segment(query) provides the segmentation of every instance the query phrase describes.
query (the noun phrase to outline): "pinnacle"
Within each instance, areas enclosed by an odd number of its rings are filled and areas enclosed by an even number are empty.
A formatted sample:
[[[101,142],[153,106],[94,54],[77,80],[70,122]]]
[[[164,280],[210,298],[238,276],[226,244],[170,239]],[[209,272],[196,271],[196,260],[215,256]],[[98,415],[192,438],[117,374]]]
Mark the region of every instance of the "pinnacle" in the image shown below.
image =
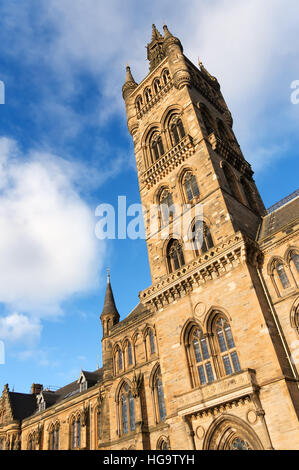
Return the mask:
[[[154,23],[152,26],[152,41],[153,41],[157,40],[162,39],[162,35],[161,34],[157,29]]]

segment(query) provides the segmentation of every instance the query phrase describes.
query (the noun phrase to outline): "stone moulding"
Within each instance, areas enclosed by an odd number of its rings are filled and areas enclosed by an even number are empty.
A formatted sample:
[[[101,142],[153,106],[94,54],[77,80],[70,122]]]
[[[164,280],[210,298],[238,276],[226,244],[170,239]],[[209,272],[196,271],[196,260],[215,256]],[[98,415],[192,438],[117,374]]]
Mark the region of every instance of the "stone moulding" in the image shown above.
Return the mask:
[[[190,135],[186,135],[181,141],[144,172],[141,178],[142,183],[146,184],[148,189],[154,185],[158,182],[170,172],[192,155],[195,151],[195,147],[193,143],[192,137]]]
[[[154,95],[152,99],[149,102],[144,105],[140,111],[137,111],[137,119],[142,119],[142,117],[156,105],[163,97],[163,96],[167,94],[170,89],[174,86],[174,83],[172,79],[158,92],[158,93]]]
[[[199,418],[211,414],[215,415],[240,404],[244,404],[251,401],[252,397],[259,389],[256,380],[255,371],[251,369],[246,369],[236,374],[224,378],[201,387],[199,392],[198,388],[179,396],[180,400],[180,406],[177,414],[181,416],[190,415],[195,418]]]
[[[224,242],[212,248],[205,254],[195,259],[178,270],[170,274],[163,277],[149,288],[139,293],[140,302],[151,307],[155,312],[166,306],[175,300],[188,294],[196,288],[210,280],[216,279],[226,273],[235,266],[243,262],[251,262],[253,258],[252,251],[256,246],[253,242],[239,232],[238,232]]]
[[[253,172],[249,164],[238,155],[238,153],[225,143],[213,133],[211,133],[208,138],[212,148],[219,156],[223,158],[234,167],[239,171],[245,175],[248,179],[252,179]]]

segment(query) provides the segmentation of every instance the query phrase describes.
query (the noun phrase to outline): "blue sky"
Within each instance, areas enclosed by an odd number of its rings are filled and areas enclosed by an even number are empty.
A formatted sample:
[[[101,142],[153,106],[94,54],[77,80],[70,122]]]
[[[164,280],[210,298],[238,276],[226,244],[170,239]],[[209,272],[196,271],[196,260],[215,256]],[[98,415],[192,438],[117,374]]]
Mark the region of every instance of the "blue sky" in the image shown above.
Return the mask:
[[[126,126],[125,110],[121,90],[125,75],[125,65],[129,62],[136,81],[140,82],[148,72],[145,46],[150,40],[152,22],[161,30],[164,21],[181,40],[186,54],[196,64],[199,57],[211,73],[217,77],[234,119],[234,129],[244,154],[253,167],[256,182],[267,207],[298,188],[298,143],[299,106],[291,103],[291,82],[299,79],[297,1],[251,0],[244,2],[233,0],[153,0],[149,2],[112,0],[108,2],[91,0],[1,0],[0,5],[0,78],[6,86],[5,104],[0,106],[0,337],[5,342],[6,364],[0,366],[0,387],[7,383],[17,391],[28,392],[32,382],[61,386],[78,377],[81,369],[94,370],[101,361],[101,342],[100,315],[106,287],[106,266],[110,266],[113,289],[121,317],[125,317],[138,302],[138,292],[151,284],[145,242],[141,240],[99,240],[95,237],[96,207],[102,203],[116,204],[119,195],[126,195],[128,204],[140,202],[132,142]]]

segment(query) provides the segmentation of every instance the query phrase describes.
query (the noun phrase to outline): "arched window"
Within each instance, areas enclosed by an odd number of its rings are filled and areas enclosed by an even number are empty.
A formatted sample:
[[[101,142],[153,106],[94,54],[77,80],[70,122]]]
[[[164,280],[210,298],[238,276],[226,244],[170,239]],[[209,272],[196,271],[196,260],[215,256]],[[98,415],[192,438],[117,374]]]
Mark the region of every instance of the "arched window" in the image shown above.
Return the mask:
[[[200,109],[203,122],[206,129],[207,134],[209,135],[213,133],[214,133],[214,124],[210,114],[206,106],[202,104],[200,104]]]
[[[162,73],[162,80],[164,85],[166,85],[170,80],[170,74],[168,70],[166,68]]]
[[[229,143],[230,141],[231,140],[227,130],[224,124],[221,120],[218,120],[217,122],[218,126],[218,130],[220,138],[225,142]]]
[[[231,328],[227,320],[223,316],[219,316],[215,319],[214,326],[214,333],[216,340],[217,344],[217,348],[219,353],[225,374],[226,375],[232,374],[241,370],[239,361],[232,333]]]
[[[96,417],[96,423],[97,435],[97,439],[100,440],[102,436],[102,416],[100,407],[97,408]]]
[[[158,366],[152,377],[151,382],[153,397],[154,407],[156,422],[157,423],[164,421],[166,418],[166,411],[164,393],[162,381],[161,371],[159,366]]]
[[[133,364],[133,360],[132,347],[131,343],[129,340],[127,347],[127,358],[128,364],[129,366]]]
[[[157,448],[157,450],[170,450],[170,448],[167,440],[166,439],[162,439]]]
[[[281,261],[278,261],[275,268],[281,283],[283,289],[289,288],[290,287],[290,283],[283,264]]]
[[[238,200],[242,203],[242,199],[240,193],[240,192],[236,178],[236,177],[233,172],[228,166],[227,164],[223,164],[222,168],[226,179],[230,190],[232,195]]]
[[[169,189],[168,188],[164,188],[161,192],[159,198],[159,203],[160,209],[162,226],[168,224],[170,219],[174,216],[174,207],[172,195]]]
[[[122,352],[119,348],[118,353],[118,366],[119,370],[122,370],[123,366],[122,353]]]
[[[197,375],[195,377],[195,384],[205,385],[207,383],[214,381],[214,373],[212,363],[211,361],[209,348],[207,340],[203,334],[202,330],[199,328],[193,328],[191,335],[191,359],[194,364],[197,371]]]
[[[135,405],[134,398],[130,389],[127,383],[125,382],[122,387],[120,391],[120,401],[119,399],[120,406],[120,421],[121,427],[120,431],[122,435],[129,434],[127,433],[132,432],[136,430],[135,419]]]
[[[144,334],[145,346],[146,348],[147,360],[153,355],[156,353],[156,349],[155,336],[153,331],[151,327],[147,328]]]
[[[190,202],[191,201],[195,198],[199,196],[199,189],[197,183],[196,177],[195,176],[191,171],[187,171],[184,175],[182,182],[186,200]]]
[[[154,162],[160,158],[165,152],[164,153],[164,148],[162,139],[161,135],[157,132],[155,132],[152,136],[150,140],[150,145],[152,162]]]
[[[292,252],[290,257],[290,261],[295,267],[298,273],[299,273],[299,254],[295,252]]]
[[[256,210],[257,210],[257,207],[256,202],[253,195],[252,189],[247,181],[243,178],[241,178],[241,182],[243,189],[245,195],[249,206],[250,206],[251,209]]]
[[[181,139],[185,136],[185,132],[184,127],[182,121],[178,116],[174,116],[171,120],[170,125],[170,134],[173,147],[174,146],[178,144]]]
[[[175,239],[173,239],[168,243],[167,250],[167,256],[168,268],[170,273],[182,267],[185,263],[182,247],[179,241]]]
[[[136,109],[138,113],[140,113],[143,106],[143,101],[141,96],[139,95],[136,99],[135,105],[136,103]]]
[[[161,83],[159,79],[156,79],[154,82],[154,86],[153,84],[154,88],[155,94],[158,94],[159,92],[162,88]]]
[[[35,436],[31,434],[30,434],[28,438],[28,450],[35,450]]]
[[[199,256],[200,253],[203,254],[205,253],[214,246],[214,245],[210,231],[207,225],[204,221],[200,220],[197,220],[194,225],[193,227],[192,234],[192,239],[196,255]]]
[[[71,438],[72,448],[75,449],[80,448],[81,446],[81,417],[79,416],[72,418],[71,427]]]
[[[59,450],[59,426],[58,422],[55,426],[53,425],[51,426],[49,434],[49,450]]]
[[[154,334],[151,328],[149,331],[150,348],[150,350],[151,354],[155,354],[155,343]]]
[[[149,102],[152,98],[152,92],[150,88],[146,88],[144,92],[145,100],[146,103],[150,103]]]

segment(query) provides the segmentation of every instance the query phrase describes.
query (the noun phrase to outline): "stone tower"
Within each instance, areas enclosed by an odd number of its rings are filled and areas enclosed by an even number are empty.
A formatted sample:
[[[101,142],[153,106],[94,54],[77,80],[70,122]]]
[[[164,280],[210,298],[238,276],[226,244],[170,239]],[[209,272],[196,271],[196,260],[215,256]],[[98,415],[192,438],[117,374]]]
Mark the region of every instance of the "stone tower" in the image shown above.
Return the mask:
[[[203,231],[208,232],[198,244],[217,245],[238,231],[254,239],[265,209],[252,177],[253,173],[249,164],[245,159],[232,129],[232,121],[231,114],[222,95],[217,79],[209,74],[201,62],[199,68],[193,65],[183,53],[183,48],[179,39],[173,36],[165,24],[163,37],[153,24],[152,39],[147,48],[150,72],[138,86],[134,79],[128,66],[123,95],[127,109],[128,127],[134,142],[141,198],[145,211],[145,221],[147,229],[147,242],[152,278],[153,282],[172,270],[171,264],[181,265],[180,260],[170,260],[166,250],[173,237],[181,243],[192,242],[192,237],[196,236],[196,217],[190,214],[202,214]],[[196,253],[191,249],[184,252],[184,262],[190,262]],[[183,224],[182,217],[194,223],[191,231]],[[161,210],[154,211],[154,205],[162,206]],[[169,253],[176,250],[178,242]]]

